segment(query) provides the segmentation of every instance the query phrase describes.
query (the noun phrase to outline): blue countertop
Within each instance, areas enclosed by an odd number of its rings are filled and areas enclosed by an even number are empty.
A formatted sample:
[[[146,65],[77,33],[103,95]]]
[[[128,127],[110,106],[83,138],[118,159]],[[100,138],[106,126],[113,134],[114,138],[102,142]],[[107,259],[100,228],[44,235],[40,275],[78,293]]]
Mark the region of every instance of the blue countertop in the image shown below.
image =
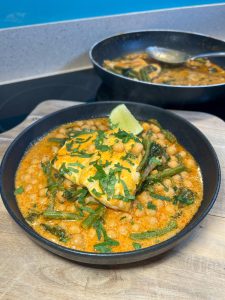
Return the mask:
[[[10,0],[8,1],[1,1],[0,8],[0,28],[3,28],[36,24],[85,18],[102,16],[119,14],[152,10],[168,8],[183,7],[187,6],[211,4],[224,3],[224,1],[214,0],[175,0],[177,1],[159,0],[156,2],[152,0],[143,0],[139,1],[135,0],[109,0],[105,1],[101,0],[43,0],[36,1],[26,0]]]

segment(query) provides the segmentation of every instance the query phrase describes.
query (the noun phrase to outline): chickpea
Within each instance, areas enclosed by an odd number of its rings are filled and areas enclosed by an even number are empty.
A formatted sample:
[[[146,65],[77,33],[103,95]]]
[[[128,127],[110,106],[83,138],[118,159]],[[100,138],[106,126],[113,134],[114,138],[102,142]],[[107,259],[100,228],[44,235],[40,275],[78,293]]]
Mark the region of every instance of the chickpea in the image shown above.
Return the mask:
[[[32,179],[31,182],[31,184],[35,185],[38,181],[37,179]]]
[[[59,148],[55,146],[53,146],[52,149],[53,154],[56,154],[58,152]]]
[[[167,144],[163,141],[165,140],[159,139],[157,141],[158,145],[159,144],[163,147],[167,146],[165,145]]]
[[[79,234],[74,234],[72,240],[73,245],[76,247],[83,247],[84,243],[84,239],[83,235]]]
[[[87,120],[86,123],[91,126],[94,125],[94,121],[92,120]]]
[[[90,144],[90,146],[88,148],[88,152],[95,152],[96,149],[94,144]]]
[[[159,184],[158,183],[155,187],[156,192],[163,192],[164,190],[164,189],[163,185]]]
[[[60,133],[64,135],[66,134],[66,129],[63,127],[62,126],[59,130],[59,134]]]
[[[184,180],[183,183],[185,187],[190,188],[192,187],[192,182],[188,180]]]
[[[95,122],[95,126],[101,126],[102,124],[101,120],[96,120]]]
[[[195,166],[195,164],[194,160],[190,158],[191,159],[187,159],[185,162],[186,166],[189,168],[191,168]]]
[[[183,159],[186,155],[186,152],[184,151],[180,151],[179,154]]]
[[[164,185],[168,186],[169,188],[172,184],[172,183],[170,179],[164,179],[163,181]]]
[[[185,178],[184,179],[188,177],[188,172],[186,171],[184,171],[179,174],[183,177],[181,178]]]
[[[172,168],[174,168],[178,166],[178,162],[175,160],[171,160],[168,162],[168,166]]]
[[[164,206],[164,201],[159,201],[161,200],[157,201],[154,201],[153,204],[157,206],[158,209]]]
[[[37,199],[37,195],[35,194],[31,194],[30,196],[30,200],[33,201],[35,201]]]
[[[80,233],[80,231],[81,231],[79,226],[76,224],[72,224],[69,228],[69,230],[71,234]],[[96,231],[92,228],[90,229],[93,229],[94,233]]]
[[[159,222],[158,221],[156,217],[150,217],[149,220],[149,224],[151,225],[155,225]]]
[[[60,203],[64,203],[65,202],[65,198],[63,196],[63,191],[57,191],[56,196],[60,202]]]
[[[132,231],[136,232],[139,231],[140,225],[139,224],[135,224],[133,225],[132,226]]]
[[[128,213],[123,213],[121,216],[122,219],[123,217],[125,221],[131,221],[132,220],[132,216]]]
[[[39,196],[42,196],[40,197],[45,196],[46,196],[47,190],[47,188],[42,188],[44,189],[39,190]]]
[[[165,137],[162,133],[158,133],[157,136],[159,139],[164,140],[165,138]]]
[[[73,184],[70,180],[66,179],[65,178],[64,183],[65,188],[70,188],[72,185]]]
[[[84,125],[84,121],[77,121],[76,124],[79,128],[80,127]]]
[[[88,234],[88,235],[91,239],[95,237],[96,236],[96,232],[94,228],[90,228]]]
[[[157,215],[156,214],[156,210],[150,209],[146,209],[146,215],[151,216]]]
[[[36,170],[32,167],[34,166],[32,166],[28,168],[27,172],[30,174],[31,174]]]
[[[92,130],[96,130],[98,128],[95,126],[91,126],[90,129]]]
[[[148,131],[150,128],[150,124],[149,124],[146,122],[142,124],[142,126],[144,130],[144,131]]]
[[[110,227],[115,227],[116,225],[116,224],[115,220],[111,219],[110,218],[107,222],[107,225]]]
[[[153,124],[151,126],[153,132],[155,133],[159,133],[160,132],[160,128],[157,126]]]
[[[138,199],[138,202],[139,200],[142,204],[146,204],[149,200],[150,202],[151,198],[148,192],[145,191],[143,192],[139,195],[137,199]]]
[[[139,155],[141,153],[143,149],[143,145],[141,143],[137,143],[132,147],[131,152],[135,155]]]
[[[32,186],[33,185],[29,184],[25,187],[25,192],[29,192],[32,188]]]
[[[106,131],[107,129],[107,127],[103,125],[99,125],[98,128],[103,131]]]
[[[107,233],[110,238],[115,239],[117,237],[116,233],[112,230],[109,230]]]
[[[123,143],[121,142],[118,143],[113,145],[113,150],[116,152],[120,153],[124,151],[124,147],[125,148]]]
[[[62,204],[58,204],[57,206],[57,210],[59,210],[63,211],[67,208],[66,207],[65,205],[61,203]]]
[[[169,189],[166,193],[167,196],[172,197],[175,195],[175,192],[173,188],[171,187],[169,187]]]
[[[31,164],[34,165],[38,164],[39,162],[39,160],[35,158],[31,160]]]
[[[54,136],[57,138],[65,138],[65,135],[61,133],[59,133]]]
[[[47,205],[48,203],[48,198],[46,197],[40,197],[39,200],[40,205]]]
[[[26,182],[30,182],[31,180],[31,175],[27,174],[26,174],[23,176],[23,180]]]
[[[84,125],[83,124],[82,129],[90,129],[89,125]]]
[[[173,145],[169,146],[166,150],[166,152],[169,154],[167,155],[172,155],[176,154],[176,152],[177,150],[175,145]]]
[[[45,162],[49,161],[49,156],[45,155],[43,156],[41,161],[44,162]]]
[[[158,170],[154,170],[150,173],[153,174],[157,174],[158,172]]]
[[[173,181],[177,183],[181,181],[181,179],[180,175],[176,174],[178,175],[175,175],[172,177]]]
[[[76,131],[81,131],[81,128],[76,126],[77,127],[73,127],[73,130]]]
[[[165,208],[168,213],[173,214],[175,213],[175,209],[173,205],[167,205]]]
[[[140,173],[139,172],[135,172],[133,173],[132,174],[132,178],[136,184],[137,182],[138,184],[140,177]]]
[[[124,226],[120,226],[119,229],[120,234],[125,235],[129,234],[128,233],[128,229]]]
[[[137,217],[141,217],[145,214],[144,210],[138,210],[138,208],[135,212],[135,216]]]

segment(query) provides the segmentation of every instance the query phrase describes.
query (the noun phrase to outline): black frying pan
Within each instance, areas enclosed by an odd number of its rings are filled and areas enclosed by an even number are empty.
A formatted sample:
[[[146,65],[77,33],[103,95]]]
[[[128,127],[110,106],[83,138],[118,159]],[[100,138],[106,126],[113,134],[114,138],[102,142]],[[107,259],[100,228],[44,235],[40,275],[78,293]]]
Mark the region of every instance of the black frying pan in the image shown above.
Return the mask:
[[[171,106],[182,107],[187,104],[198,104],[212,101],[219,98],[225,97],[225,84],[221,84],[206,86],[174,86],[163,84],[156,84],[138,81],[115,74],[101,67],[105,59],[114,59],[132,52],[142,51],[149,46],[155,46],[171,48],[184,51],[193,55],[204,52],[225,51],[225,42],[210,37],[192,33],[171,31],[160,31],[151,31],[133,32],[117,35],[106,39],[95,44],[90,51],[90,58],[98,75],[102,78],[103,82],[125,99],[134,99],[141,102],[146,102],[154,105],[166,107]],[[212,60],[225,69],[225,58],[218,58]]]

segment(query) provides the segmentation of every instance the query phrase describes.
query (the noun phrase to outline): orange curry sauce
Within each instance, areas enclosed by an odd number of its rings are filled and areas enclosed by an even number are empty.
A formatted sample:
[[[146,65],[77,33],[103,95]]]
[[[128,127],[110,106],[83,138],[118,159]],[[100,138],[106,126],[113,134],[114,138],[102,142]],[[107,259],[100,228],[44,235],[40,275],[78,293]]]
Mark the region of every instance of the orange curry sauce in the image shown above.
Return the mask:
[[[15,192],[19,208],[25,219],[33,229],[43,237],[53,242],[69,248],[90,252],[118,252],[129,251],[154,245],[170,238],[183,229],[191,220],[200,206],[203,195],[203,187],[200,170],[194,159],[176,140],[172,134],[161,128],[159,124],[150,121],[142,123],[144,130],[138,139],[142,142],[150,132],[150,142],[159,145],[165,153],[163,160],[157,154],[153,161],[156,165],[150,173],[151,182],[142,188],[130,201],[131,205],[128,211],[124,211],[110,208],[104,205],[89,193],[86,187],[77,185],[61,174],[49,163],[56,157],[59,150],[70,134],[89,129],[95,131],[108,133],[108,118],[102,118],[75,122],[60,126],[49,133],[34,144],[25,154],[16,173],[15,184]],[[128,160],[124,160],[132,165],[138,155],[144,158],[145,152],[145,146],[135,146],[138,142],[134,140],[129,153],[125,153]],[[178,168],[183,165],[183,170],[171,176],[165,176],[159,180],[155,179],[166,170]],[[127,174],[123,182],[129,186],[128,180],[133,175],[120,163],[121,169],[119,174],[123,174],[121,170]],[[65,214],[69,213],[69,219],[54,219],[54,212],[51,217],[51,210]],[[90,221],[93,215],[100,206],[102,210],[101,215],[95,218],[94,222],[86,223]],[[86,151],[90,155],[97,151],[95,141]],[[126,140],[118,138],[115,143],[126,144]],[[119,151],[118,147],[111,147],[110,152]],[[121,197],[122,201],[128,201],[125,197]],[[122,144],[122,151],[126,151]],[[102,193],[95,193],[98,197]],[[96,183],[92,178],[92,184]],[[77,216],[75,220],[70,218]],[[163,161],[163,166],[159,164]]]

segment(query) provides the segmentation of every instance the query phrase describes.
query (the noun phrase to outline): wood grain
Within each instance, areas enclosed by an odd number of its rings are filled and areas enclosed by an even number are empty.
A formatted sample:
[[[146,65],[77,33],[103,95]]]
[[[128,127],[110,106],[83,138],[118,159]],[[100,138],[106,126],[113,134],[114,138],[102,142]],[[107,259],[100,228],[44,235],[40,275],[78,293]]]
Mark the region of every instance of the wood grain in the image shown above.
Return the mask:
[[[174,111],[179,115],[183,116],[195,125],[206,135],[213,145],[219,157],[222,171],[222,185],[217,201],[207,218],[198,226],[189,239],[168,253],[152,261],[146,261],[130,265],[100,268],[92,267],[68,261],[41,248],[28,238],[9,216],[1,201],[0,204],[0,299],[35,299],[51,300],[56,299],[75,299],[83,300],[96,299],[100,300],[107,299],[124,300],[163,299],[225,299],[225,203],[224,199],[225,189],[225,123],[217,117],[208,114],[196,112]],[[74,102],[58,101],[51,100],[40,104],[22,124],[0,136],[0,159],[1,159],[10,142],[17,136],[19,132],[37,119],[46,114],[75,104]]]

